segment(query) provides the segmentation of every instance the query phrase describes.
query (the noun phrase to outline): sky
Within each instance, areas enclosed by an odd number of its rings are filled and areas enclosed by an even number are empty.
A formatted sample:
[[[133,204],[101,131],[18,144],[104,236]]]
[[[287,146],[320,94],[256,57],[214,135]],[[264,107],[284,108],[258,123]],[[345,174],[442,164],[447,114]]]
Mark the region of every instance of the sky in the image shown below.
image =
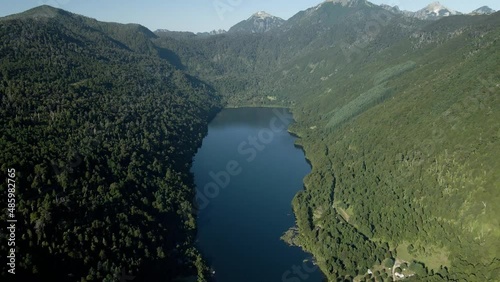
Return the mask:
[[[102,21],[125,23],[138,23],[145,26],[151,30],[164,29],[179,31],[201,32],[222,29],[228,30],[233,25],[248,18],[257,11],[265,11],[286,20],[298,12],[317,5],[324,0],[141,0],[11,0],[0,0],[0,17],[21,12],[37,6],[45,4]],[[441,4],[451,9],[466,13],[486,5],[495,10],[500,10],[500,0],[480,0],[476,1],[462,0],[440,0]],[[377,4],[388,4],[392,6],[397,5],[403,10],[416,11],[426,6],[435,0],[371,0],[370,2]]]

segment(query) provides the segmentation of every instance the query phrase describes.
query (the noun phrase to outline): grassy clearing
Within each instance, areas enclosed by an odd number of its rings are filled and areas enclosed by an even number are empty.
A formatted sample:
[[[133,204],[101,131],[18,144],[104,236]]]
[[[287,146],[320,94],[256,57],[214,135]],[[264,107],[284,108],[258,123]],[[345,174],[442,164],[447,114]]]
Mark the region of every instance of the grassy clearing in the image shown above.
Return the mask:
[[[413,261],[418,261],[424,263],[428,268],[436,271],[440,269],[441,266],[445,266],[449,267],[451,263],[450,262],[448,253],[445,249],[427,245],[425,247],[425,254],[420,251],[416,251],[411,254],[408,250],[409,243],[404,243],[399,245],[396,250],[398,258],[402,260],[410,262]]]
[[[382,71],[375,75],[374,80],[374,85],[378,85],[384,82],[401,75],[402,74],[415,68],[417,64],[413,61],[409,61],[386,69]]]
[[[334,114],[327,125],[328,128],[334,128],[338,126],[352,118],[360,114],[366,110],[370,107],[382,101],[391,94],[391,91],[383,85],[378,85],[363,93],[353,100],[344,106],[339,110],[334,112]]]
[[[348,213],[343,209],[341,207],[337,207],[337,210],[344,219],[345,221],[349,222],[350,217]]]

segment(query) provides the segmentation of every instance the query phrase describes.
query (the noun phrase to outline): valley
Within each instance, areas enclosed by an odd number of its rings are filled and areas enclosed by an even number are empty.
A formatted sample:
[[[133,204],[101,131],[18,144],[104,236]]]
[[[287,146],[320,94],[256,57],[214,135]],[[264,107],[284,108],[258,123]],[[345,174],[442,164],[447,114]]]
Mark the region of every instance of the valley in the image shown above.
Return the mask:
[[[0,161],[3,171],[15,166],[25,191],[19,194],[19,251],[31,254],[19,259],[17,271],[26,275],[26,279],[49,278],[64,281],[117,281],[123,270],[141,281],[154,281],[162,276],[167,281],[196,276],[199,281],[210,281],[211,268],[195,243],[198,232],[197,219],[201,205],[194,204],[196,183],[191,171],[194,156],[207,134],[209,122],[223,109],[249,107],[282,107],[290,109],[295,120],[287,130],[299,138],[294,143],[303,149],[313,170],[303,178],[305,188],[293,197],[292,205],[296,220],[292,243],[312,255],[328,281],[394,281],[399,266],[407,281],[497,281],[500,276],[500,207],[496,204],[500,199],[500,111],[500,14],[483,8],[470,15],[425,9],[413,15],[363,0],[326,1],[283,21],[259,12],[227,33],[201,35],[160,30],[154,32],[135,24],[105,23],[44,5],[17,15],[0,18],[0,80],[2,133],[0,137]],[[266,145],[265,135],[240,142],[238,152],[248,161],[260,157]],[[272,133],[291,121],[280,114],[268,124]],[[226,167],[226,173],[235,173],[245,162]],[[63,274],[52,270],[64,268]]]

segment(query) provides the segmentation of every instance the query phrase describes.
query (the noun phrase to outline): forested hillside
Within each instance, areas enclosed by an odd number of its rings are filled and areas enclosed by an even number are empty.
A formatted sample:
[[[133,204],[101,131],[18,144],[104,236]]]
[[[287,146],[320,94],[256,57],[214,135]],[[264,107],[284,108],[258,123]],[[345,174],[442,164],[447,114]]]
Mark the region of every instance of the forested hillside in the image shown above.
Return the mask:
[[[17,245],[18,275],[26,281],[41,281],[49,278],[55,281],[78,281],[83,278],[89,281],[115,281],[128,272],[148,281],[172,281],[175,277],[203,273],[204,266],[194,245],[195,225],[192,201],[194,194],[192,178],[189,172],[193,155],[205,134],[207,123],[219,108],[219,101],[211,87],[180,71],[167,61],[148,54],[155,51],[146,28],[134,25],[105,24],[45,6],[0,21],[0,87],[1,99],[0,116],[2,127],[0,138],[0,162],[3,173],[13,167],[16,171],[18,234]],[[1,252],[6,255],[6,238],[2,231]],[[2,275],[7,275],[6,264],[2,264]],[[6,190],[6,183],[1,183],[2,196]],[[1,213],[1,220],[5,222],[7,214]]]
[[[407,281],[500,281],[500,206],[500,161],[500,68],[500,13],[489,16],[454,16],[435,21],[425,21],[393,13],[368,2],[359,0],[348,6],[327,2],[295,15],[278,28],[259,34],[238,33],[209,36],[163,32],[153,33],[139,25],[106,24],[45,6],[0,20],[0,81],[2,129],[0,147],[2,171],[14,166],[18,172],[18,215],[22,220],[20,252],[32,255],[20,258],[22,271],[40,277],[62,274],[67,280],[117,278],[123,269],[132,273],[151,273],[147,267],[161,266],[165,279],[199,273],[199,281],[204,281],[205,265],[194,246],[195,218],[192,213],[194,189],[189,169],[193,155],[205,133],[207,123],[222,106],[262,106],[277,105],[290,107],[297,122],[292,126],[314,169],[305,179],[305,190],[297,195],[293,203],[300,235],[293,241],[313,254],[329,281],[392,281],[396,269],[409,277]]]
[[[291,130],[301,136],[300,141],[313,165],[313,172],[305,179],[306,191],[297,195],[293,205],[301,234],[296,242],[313,253],[330,281],[373,279],[383,281],[393,277],[387,266],[404,262],[408,268],[405,274],[419,281],[463,280],[472,281],[496,281],[500,275],[500,223],[497,218],[500,183],[498,176],[500,164],[495,158],[500,155],[499,92],[499,61],[500,15],[484,16],[455,16],[432,23],[383,11],[379,6],[360,3],[350,8],[329,2],[299,13],[286,22],[280,30],[267,35],[227,36],[186,40],[161,37],[156,41],[167,46],[182,43],[190,53],[178,52],[190,71],[211,82],[231,106],[246,105],[282,105],[292,107],[297,122]],[[372,275],[367,274],[368,269],[374,270]],[[195,59],[202,53],[203,59]]]
[[[335,66],[337,73],[325,62],[317,68],[316,100],[305,99],[306,87],[301,94],[296,88],[288,91],[304,97],[295,113],[300,122],[294,130],[302,136],[302,143],[315,168],[306,181],[307,191],[297,196],[294,203],[300,225],[304,231],[303,244],[321,259],[330,278],[365,274],[367,265],[360,264],[367,261],[369,268],[375,269],[382,262],[373,256],[364,261],[361,242],[353,244],[344,238],[364,236],[367,243],[375,243],[383,250],[388,243],[393,259],[419,262],[427,268],[416,273],[418,281],[462,280],[473,281],[496,281],[500,275],[500,228],[498,204],[500,184],[498,176],[500,165],[494,158],[500,154],[499,96],[498,43],[500,36],[500,16],[496,15],[490,18],[477,18],[459,17],[446,19],[416,32],[393,47],[379,52],[375,58],[368,51],[377,49],[377,39],[367,47],[366,51],[344,67]],[[341,249],[346,249],[352,257],[346,256]],[[449,28],[459,21],[461,27]],[[307,76],[305,66],[301,74]]]

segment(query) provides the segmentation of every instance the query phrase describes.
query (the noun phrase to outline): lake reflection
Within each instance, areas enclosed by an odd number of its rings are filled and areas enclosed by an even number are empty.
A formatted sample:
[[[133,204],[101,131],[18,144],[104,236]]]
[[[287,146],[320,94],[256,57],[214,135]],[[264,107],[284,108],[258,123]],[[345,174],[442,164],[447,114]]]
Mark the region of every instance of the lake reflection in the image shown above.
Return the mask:
[[[303,263],[312,256],[304,252],[299,248],[289,246],[280,239],[281,235],[294,224],[291,202],[295,194],[303,188],[303,177],[311,171],[302,151],[294,146],[295,137],[291,136],[286,130],[292,119],[290,114],[285,109],[259,108],[225,109],[210,123],[208,134],[196,156],[192,167],[198,192],[197,199],[200,209],[198,216],[198,240],[201,251],[216,272],[215,278],[219,282],[275,282],[279,281],[292,282],[304,281],[319,282],[322,278],[321,272],[310,263]]]

